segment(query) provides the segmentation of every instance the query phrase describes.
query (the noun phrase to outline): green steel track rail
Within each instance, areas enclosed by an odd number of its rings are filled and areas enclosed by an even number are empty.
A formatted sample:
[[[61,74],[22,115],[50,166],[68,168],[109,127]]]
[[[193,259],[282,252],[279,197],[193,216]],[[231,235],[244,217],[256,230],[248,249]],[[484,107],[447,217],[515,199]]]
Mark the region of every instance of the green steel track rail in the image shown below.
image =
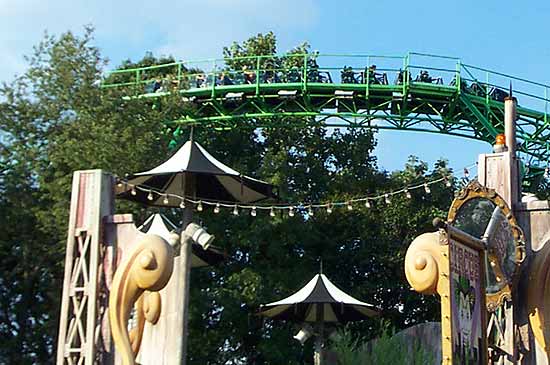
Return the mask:
[[[513,95],[518,101],[517,134],[521,156],[528,168],[529,179],[541,174],[547,166],[550,154],[548,119],[549,86],[463,63],[457,58],[411,53],[405,56],[337,55],[312,53],[275,56],[257,56],[196,61],[185,61],[147,67],[111,71],[101,86],[105,88],[123,88],[128,98],[146,98],[157,99],[176,93],[194,105],[180,119],[168,122],[177,136],[180,127],[188,125],[219,128],[237,128],[247,123],[259,127],[277,127],[281,117],[308,117],[298,119],[295,126],[318,125],[337,127],[385,129],[417,131],[452,135],[493,143],[496,135],[504,131],[504,99],[513,88]]]

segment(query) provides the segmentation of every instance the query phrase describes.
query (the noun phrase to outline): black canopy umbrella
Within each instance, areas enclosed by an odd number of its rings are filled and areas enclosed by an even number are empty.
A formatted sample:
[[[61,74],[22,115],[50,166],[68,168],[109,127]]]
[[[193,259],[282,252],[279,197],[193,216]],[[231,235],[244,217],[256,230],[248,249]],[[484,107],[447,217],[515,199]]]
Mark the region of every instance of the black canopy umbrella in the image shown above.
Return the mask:
[[[305,324],[294,338],[303,343],[312,335],[316,336],[315,347],[314,364],[319,365],[324,363],[322,352],[325,334],[324,323],[342,323],[361,320],[380,314],[373,305],[357,300],[336,287],[323,273],[316,275],[312,280],[296,293],[282,300],[261,306],[259,315],[278,320],[288,320]]]
[[[172,157],[160,165],[148,171],[137,173],[129,177],[128,184],[121,184],[118,189],[118,197],[135,201],[154,206],[176,207],[181,205],[181,199],[177,196],[182,196],[184,191],[193,191],[193,195],[187,198],[211,201],[251,203],[275,196],[273,185],[241,174],[217,160],[211,155],[198,143],[191,140],[185,143]],[[193,175],[194,183],[192,189],[185,186],[188,176]],[[151,189],[154,193],[150,194]]]
[[[189,295],[191,263],[193,254],[193,245],[188,243],[194,239],[185,234],[186,228],[193,227],[191,223],[193,211],[190,205],[184,206],[184,199],[234,203],[252,203],[275,196],[273,186],[265,182],[245,176],[218,161],[201,146],[190,138],[171,158],[151,170],[135,174],[129,177],[128,181],[117,184],[117,197],[126,199],[152,206],[177,207],[185,208],[183,212],[181,241],[179,265],[182,269],[180,290],[182,295],[178,296],[178,306],[182,307],[181,314],[176,317],[176,335],[180,337],[179,348],[175,349],[181,357],[180,361],[185,362],[187,343],[187,326],[189,314]]]
[[[170,236],[172,232],[178,231],[177,227],[164,215],[160,213],[157,213],[150,216],[138,229],[142,232],[148,234],[155,234],[170,242]],[[192,248],[191,267],[194,268],[212,266],[222,262],[225,258],[223,251],[210,245],[207,249],[203,249],[198,243],[192,242]]]
[[[260,315],[274,319],[283,320],[288,320],[296,322],[322,322],[343,323],[354,321],[362,320],[368,317],[376,316],[380,313],[377,308],[370,304],[362,302],[352,297],[336,287],[324,274],[317,274],[310,282],[293,295],[281,300],[261,306],[260,311]]]

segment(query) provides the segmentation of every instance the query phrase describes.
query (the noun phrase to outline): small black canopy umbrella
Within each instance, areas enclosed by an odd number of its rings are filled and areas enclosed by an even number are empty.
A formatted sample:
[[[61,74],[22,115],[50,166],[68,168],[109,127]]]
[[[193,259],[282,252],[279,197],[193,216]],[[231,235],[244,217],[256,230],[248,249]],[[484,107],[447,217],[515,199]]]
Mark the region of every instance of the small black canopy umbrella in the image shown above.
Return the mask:
[[[314,362],[317,365],[323,364],[322,351],[325,333],[324,328],[324,323],[343,323],[365,319],[379,314],[378,310],[372,305],[359,301],[340,290],[322,273],[316,275],[312,280],[296,293],[282,300],[261,306],[259,315],[278,320],[288,320],[307,324],[294,338],[303,343],[313,332],[308,322],[317,327],[316,334]],[[309,332],[306,336],[304,331]]]
[[[118,197],[153,206],[175,207],[180,206],[182,192],[190,189],[185,187],[186,175],[192,175],[194,179],[193,195],[187,198],[213,201],[251,203],[259,201],[275,196],[273,185],[241,174],[217,160],[211,155],[198,143],[191,140],[185,143],[172,157],[160,165],[148,171],[137,173],[129,177],[128,184],[123,184],[117,189]],[[158,193],[149,196],[149,189]],[[139,186],[144,189],[132,189],[133,186]]]
[[[280,320],[288,320],[296,322],[331,322],[343,323],[354,321],[362,320],[368,317],[376,316],[380,313],[377,308],[370,304],[362,302],[352,297],[336,287],[324,274],[317,274],[312,280],[296,293],[284,299],[261,306],[260,311],[260,315],[270,318]]]
[[[171,233],[178,230],[176,226],[164,215],[160,213],[157,213],[150,216],[138,229],[142,232],[148,234],[155,234],[163,238],[169,242]],[[192,242],[192,248],[191,267],[194,268],[212,266],[222,262],[225,258],[224,252],[210,245],[205,251],[198,243]]]

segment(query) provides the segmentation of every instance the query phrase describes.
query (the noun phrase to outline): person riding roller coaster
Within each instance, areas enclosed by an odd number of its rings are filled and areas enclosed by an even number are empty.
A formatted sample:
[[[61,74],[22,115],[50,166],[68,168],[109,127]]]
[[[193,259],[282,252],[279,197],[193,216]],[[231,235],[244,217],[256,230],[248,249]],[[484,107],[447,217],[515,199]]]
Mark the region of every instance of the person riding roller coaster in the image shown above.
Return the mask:
[[[435,77],[435,78],[430,76],[427,70],[421,70],[420,73],[415,80],[417,82],[429,83],[442,84],[444,80],[440,77]]]
[[[357,84],[358,82],[355,76],[355,72],[354,72],[352,67],[350,66],[344,66],[342,71],[341,72],[341,82],[345,84]]]
[[[366,74],[368,75],[367,79],[368,79],[369,84],[379,84],[386,85],[388,84],[387,77],[386,73],[382,73],[376,72],[376,65],[373,64],[366,69]]]

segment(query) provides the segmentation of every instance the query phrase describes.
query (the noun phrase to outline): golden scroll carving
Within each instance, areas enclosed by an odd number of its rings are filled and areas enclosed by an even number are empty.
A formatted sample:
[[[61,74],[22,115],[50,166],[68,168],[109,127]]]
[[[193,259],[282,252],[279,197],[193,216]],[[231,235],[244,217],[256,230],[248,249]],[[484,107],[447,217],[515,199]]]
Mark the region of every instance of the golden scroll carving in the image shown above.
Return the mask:
[[[172,274],[174,257],[173,249],[164,239],[155,235],[147,235],[135,246],[117,268],[113,281],[109,299],[109,316],[112,334],[115,346],[121,357],[123,365],[136,365],[135,357],[140,347],[145,320],[155,324],[160,314],[161,306],[159,291],[166,286]],[[129,332],[127,328],[131,310],[136,303],[137,317],[137,327]]]

